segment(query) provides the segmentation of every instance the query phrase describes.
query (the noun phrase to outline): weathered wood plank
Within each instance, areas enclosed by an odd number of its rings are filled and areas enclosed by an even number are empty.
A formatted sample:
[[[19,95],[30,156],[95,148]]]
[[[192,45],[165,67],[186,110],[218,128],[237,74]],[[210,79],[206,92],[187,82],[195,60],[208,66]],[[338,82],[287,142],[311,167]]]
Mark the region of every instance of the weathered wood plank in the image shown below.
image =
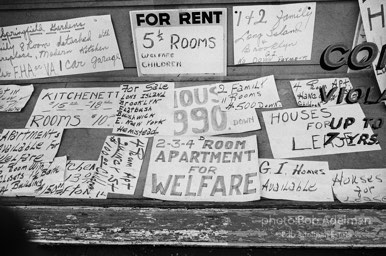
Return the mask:
[[[15,207],[26,222],[27,232],[33,241],[42,244],[80,244],[113,245],[147,244],[156,245],[183,245],[249,247],[334,247],[341,248],[386,247],[386,210],[371,210],[367,209],[359,210],[348,209],[337,210],[315,209],[311,210],[299,209],[175,209],[116,207],[105,208],[93,207],[31,207]]]

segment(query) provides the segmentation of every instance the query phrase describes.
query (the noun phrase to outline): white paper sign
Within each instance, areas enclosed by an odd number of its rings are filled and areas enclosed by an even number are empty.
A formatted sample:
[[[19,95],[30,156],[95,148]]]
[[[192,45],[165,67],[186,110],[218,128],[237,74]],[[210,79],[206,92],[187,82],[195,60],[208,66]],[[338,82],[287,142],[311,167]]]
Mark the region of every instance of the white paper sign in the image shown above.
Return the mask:
[[[300,80],[290,81],[291,86],[297,102],[298,106],[316,107],[325,106],[329,106],[346,103],[345,98],[347,94],[353,87],[349,79],[350,78],[327,78],[323,79],[314,79]],[[321,90],[323,91],[325,98],[328,102],[322,102],[321,97]]]
[[[384,0],[369,0],[365,1],[361,0],[358,0],[364,28],[366,34],[366,38],[368,42],[372,42],[376,44],[378,49],[380,53],[382,48],[386,43],[386,5]],[[378,85],[382,93],[386,88],[386,65],[381,69],[377,69],[377,65],[380,57],[379,53],[373,62],[373,66]]]
[[[328,162],[279,159],[263,159],[259,159],[260,168],[261,196],[266,198],[275,199],[281,199],[303,201],[334,201],[331,186],[331,176],[329,170]]]
[[[278,93],[274,77],[273,74],[269,76],[263,77],[252,80],[246,81],[240,81],[225,83],[221,83],[217,84],[217,91],[220,101],[221,110],[226,111],[230,111],[234,110],[238,111],[243,110],[259,108],[278,108],[282,106]]]
[[[162,10],[151,10],[131,11],[130,16],[138,75],[140,76],[151,75],[172,75],[176,76],[183,75],[219,75],[226,76],[227,46],[226,42],[227,28],[227,15],[226,8],[211,8],[209,9],[184,9]]]
[[[30,98],[34,90],[34,88],[32,84],[30,85],[23,86],[13,85],[0,85],[0,112],[20,112],[24,107]]]
[[[59,148],[62,136],[63,129],[4,129],[0,137],[0,164],[9,164],[13,165],[17,163],[36,162],[48,162],[53,160]]]
[[[260,199],[260,186],[258,168],[258,153],[256,136],[232,138],[228,137],[202,137],[184,136],[180,137],[156,136],[154,139],[144,191],[144,196],[157,199],[177,201],[251,201]]]
[[[364,203],[369,202],[386,203],[386,188],[385,184],[386,180],[386,169],[382,168],[383,169],[348,169],[334,170],[332,178],[332,184],[334,193],[338,200],[343,203]]]
[[[41,22],[5,27],[0,27],[0,80],[7,80],[30,79],[49,77],[123,69],[122,62],[114,31],[112,24],[110,15],[103,15],[56,21]]]
[[[41,188],[40,196],[47,197],[74,198],[90,198],[105,199],[108,193],[103,190],[98,190],[94,189],[93,185],[93,181],[97,168],[97,161],[70,160],[66,162],[64,180],[54,182],[48,186],[45,186],[42,190]]]
[[[376,134],[374,134],[370,127],[364,128],[364,120],[365,116],[359,104],[349,104],[325,108],[297,108],[262,112],[272,151],[274,158],[287,158],[307,156],[324,155],[355,152],[369,151],[381,149]],[[332,129],[331,126],[337,129]]]
[[[316,2],[303,3],[276,5],[233,6],[233,34],[234,56],[234,64],[270,62],[302,61],[311,59],[311,57],[316,7]]]
[[[155,83],[143,84],[125,84],[121,85],[121,92],[122,92],[116,119],[112,133],[129,135],[141,137],[150,137],[158,134],[167,135],[172,135],[173,113],[173,97],[174,83],[154,82]]]
[[[34,110],[29,119],[26,126],[28,128],[48,128],[52,127],[73,128],[112,128],[116,115],[116,111],[118,104],[120,91],[118,87],[108,88],[110,87],[101,88],[57,88],[45,89],[40,93],[39,98],[35,106]]]
[[[202,85],[175,89],[174,94],[174,135],[178,136],[185,135],[215,135],[231,133],[239,133],[249,131],[257,130],[261,129],[257,114],[254,109],[243,110],[242,113],[235,111],[226,112],[221,110],[219,98],[216,91],[216,84],[211,85]]]
[[[33,173],[40,173],[44,170],[48,170],[48,169],[52,162],[28,162],[26,163],[17,163],[13,165],[9,164],[0,164],[0,196],[17,196],[12,190],[20,189],[27,186],[32,186],[33,182],[27,178]]]
[[[101,168],[98,172],[99,177],[104,177],[104,180],[98,184],[106,187],[106,192],[132,195],[134,194],[143,160],[145,155],[145,151],[147,144],[147,138],[137,138],[114,136],[108,136],[105,141],[98,160],[98,163]]]
[[[25,196],[48,197],[53,196],[62,192],[64,188],[63,183],[65,176],[65,168],[67,159],[66,155],[61,157],[57,157],[46,167],[48,165],[42,165],[41,164],[42,168],[37,168],[33,170],[26,173],[24,178],[17,186],[17,188],[13,189],[11,192],[18,196]]]

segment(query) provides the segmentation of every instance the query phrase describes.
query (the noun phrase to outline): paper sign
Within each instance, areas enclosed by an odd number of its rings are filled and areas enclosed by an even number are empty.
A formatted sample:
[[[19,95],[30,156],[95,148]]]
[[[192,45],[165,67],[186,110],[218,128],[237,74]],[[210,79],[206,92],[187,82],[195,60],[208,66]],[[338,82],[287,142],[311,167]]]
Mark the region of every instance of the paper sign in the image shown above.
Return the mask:
[[[63,186],[59,185],[64,181],[65,175],[65,168],[67,157],[63,156],[64,157],[56,157],[53,161],[49,163],[48,168],[46,164],[40,165],[40,167],[26,173],[24,178],[12,191],[15,195],[20,196],[37,196],[48,197],[60,192],[63,191]]]
[[[311,59],[311,57],[316,7],[316,2],[311,3],[303,3],[276,5],[233,6],[233,34],[234,56],[234,64],[270,62],[302,61]]]
[[[33,173],[40,173],[44,170],[47,170],[51,164],[51,162],[28,162],[26,163],[17,163],[13,165],[0,164],[0,196],[17,196],[12,191],[23,187],[32,185],[32,182],[27,178]]]
[[[338,200],[343,203],[364,203],[369,202],[386,203],[386,188],[385,184],[386,178],[386,169],[382,168],[383,169],[349,169],[335,170],[332,177],[332,184],[334,193]]]
[[[314,79],[302,80],[290,81],[291,86],[297,102],[298,106],[317,107],[324,106],[328,106],[340,104],[345,104],[344,98],[345,98],[347,94],[353,87],[349,79],[350,78],[327,78],[323,79]],[[322,102],[321,97],[321,89],[322,89],[326,98],[327,102]]]
[[[17,163],[36,162],[47,162],[53,160],[59,148],[63,130],[61,129],[4,129],[0,137],[0,164],[13,165]]]
[[[60,88],[44,89],[40,94],[34,110],[27,123],[26,128],[48,128],[52,127],[73,128],[112,128],[116,114],[116,110],[119,100],[119,88]]]
[[[361,0],[358,0],[364,28],[366,34],[366,38],[368,42],[372,42],[376,44],[380,53],[376,57],[373,62],[373,66],[378,85],[382,93],[386,88],[386,66],[383,66],[382,69],[378,69],[377,67],[380,56],[381,50],[386,43],[386,22],[385,24],[386,16],[386,5],[384,0],[369,0],[365,1]],[[385,51],[382,52],[385,54]]]
[[[240,81],[225,83],[221,83],[217,84],[217,91],[220,101],[221,110],[226,111],[239,110],[243,110],[259,108],[275,108],[282,107],[278,93],[273,75],[268,76],[247,81]]]
[[[334,201],[332,192],[328,162],[314,161],[291,160],[281,159],[259,159],[259,165],[261,188],[261,196],[266,198],[275,199],[281,199],[303,201]]]
[[[105,141],[100,154],[98,161],[99,166],[101,167],[97,174],[101,177],[106,177],[98,184],[106,187],[106,192],[132,195],[134,194],[143,160],[148,139],[144,138],[137,138],[113,136],[108,136]]]
[[[90,161],[72,160],[67,162],[65,166],[64,179],[55,181],[47,185],[40,190],[40,197],[80,198],[95,198],[104,199],[107,197],[107,193],[102,190],[95,190],[93,187],[93,177],[95,176],[95,172],[97,168],[97,161]]]
[[[377,135],[373,133],[370,127],[364,128],[364,120],[365,116],[359,104],[349,104],[325,108],[297,108],[262,112],[271,147],[274,158],[286,158],[344,153],[380,150],[379,143],[377,139]]]
[[[110,15],[94,16],[57,21],[41,22],[5,27],[0,28],[0,80],[33,79],[38,78],[49,77],[123,69],[122,62],[113,27],[111,21]]]
[[[185,135],[215,135],[231,133],[239,133],[249,131],[257,130],[261,129],[257,114],[254,109],[250,109],[242,111],[242,115],[239,111],[226,112],[221,110],[219,98],[216,91],[216,84],[211,85],[204,85],[189,87],[175,89],[174,94],[174,135],[178,136]]]
[[[158,134],[169,135],[172,133],[173,113],[173,97],[174,83],[155,82],[148,84],[125,84],[121,85],[121,91],[122,93],[117,114],[116,120],[114,124],[113,133],[129,135],[141,137],[150,137]]]
[[[34,88],[32,84],[30,85],[23,86],[13,85],[0,85],[0,112],[20,112],[24,107],[30,98],[34,90]]]
[[[130,16],[135,52],[137,70],[139,76],[154,75],[172,75],[176,76],[183,75],[219,75],[226,76],[227,46],[227,15],[226,8],[212,8],[208,9],[184,9],[162,10],[151,10],[131,11]]]
[[[258,200],[260,199],[260,187],[259,176],[257,168],[258,164],[258,153],[256,136],[232,138],[228,137],[210,137],[186,136],[178,137],[158,136],[154,138],[144,192],[144,196],[163,200],[182,201],[229,201],[236,202]]]

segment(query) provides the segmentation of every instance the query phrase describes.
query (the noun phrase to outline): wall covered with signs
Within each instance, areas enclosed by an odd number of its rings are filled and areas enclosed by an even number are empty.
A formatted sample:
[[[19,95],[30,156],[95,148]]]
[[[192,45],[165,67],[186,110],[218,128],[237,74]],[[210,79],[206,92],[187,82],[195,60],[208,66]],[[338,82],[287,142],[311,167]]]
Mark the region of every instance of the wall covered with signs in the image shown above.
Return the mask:
[[[182,221],[174,227],[167,223],[152,226],[144,219],[138,230],[167,229],[177,237],[178,230],[192,230],[202,234],[197,216],[216,215],[224,225],[217,230],[225,235],[221,239],[215,229],[208,228],[208,238],[179,235],[179,242],[207,245],[214,242],[221,244],[264,246],[271,244],[293,246],[304,243],[304,237],[310,233],[308,244],[354,246],[359,239],[361,245],[381,246],[385,238],[373,230],[373,223],[363,227],[344,223],[338,228],[330,222],[309,227],[297,222],[297,237],[275,226],[252,224],[259,221],[264,223],[267,216],[257,208],[279,209],[275,221],[293,216],[318,216],[334,216],[355,218],[351,210],[385,226],[386,178],[386,135],[384,126],[385,106],[385,23],[384,2],[375,0],[361,1],[223,1],[219,0],[199,4],[186,0],[175,3],[171,1],[28,1],[19,0],[0,3],[0,200],[11,206],[29,206],[20,211],[32,221],[30,231],[35,241],[64,242],[56,234],[42,235],[41,229],[52,228],[45,222],[34,222],[45,207],[76,206],[72,212],[59,211],[53,225],[61,225],[61,217],[106,206],[108,214],[119,215],[132,212],[135,218],[145,218],[135,206],[157,219],[167,216],[166,207]],[[101,228],[107,243],[139,243],[131,226],[121,226],[130,232],[115,239],[110,230]],[[103,211],[97,211],[85,223],[110,223],[102,217]],[[92,233],[85,232],[83,240],[87,243],[98,241]],[[238,220],[242,214],[252,226],[249,231]],[[175,239],[164,234],[158,242],[174,243]],[[330,235],[342,229],[349,231],[335,240]],[[75,234],[67,230],[67,242],[76,243]],[[178,212],[181,207],[192,207],[191,211]],[[188,229],[186,222],[192,219],[192,227]],[[235,229],[241,230],[239,236],[232,233]],[[154,244],[154,239],[141,242]]]

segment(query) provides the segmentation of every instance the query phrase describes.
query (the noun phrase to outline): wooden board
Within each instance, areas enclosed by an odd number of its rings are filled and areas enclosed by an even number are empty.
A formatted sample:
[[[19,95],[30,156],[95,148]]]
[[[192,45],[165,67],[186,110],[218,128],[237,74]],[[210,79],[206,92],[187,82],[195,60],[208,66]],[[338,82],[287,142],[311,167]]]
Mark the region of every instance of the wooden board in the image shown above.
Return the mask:
[[[113,245],[157,245],[239,247],[287,247],[292,248],[307,247],[364,248],[362,247],[382,248],[386,246],[385,230],[386,226],[386,210],[333,210],[263,209],[176,209],[113,207],[108,208],[82,207],[18,207],[14,209],[26,220],[27,232],[34,242],[45,244],[74,244]]]

